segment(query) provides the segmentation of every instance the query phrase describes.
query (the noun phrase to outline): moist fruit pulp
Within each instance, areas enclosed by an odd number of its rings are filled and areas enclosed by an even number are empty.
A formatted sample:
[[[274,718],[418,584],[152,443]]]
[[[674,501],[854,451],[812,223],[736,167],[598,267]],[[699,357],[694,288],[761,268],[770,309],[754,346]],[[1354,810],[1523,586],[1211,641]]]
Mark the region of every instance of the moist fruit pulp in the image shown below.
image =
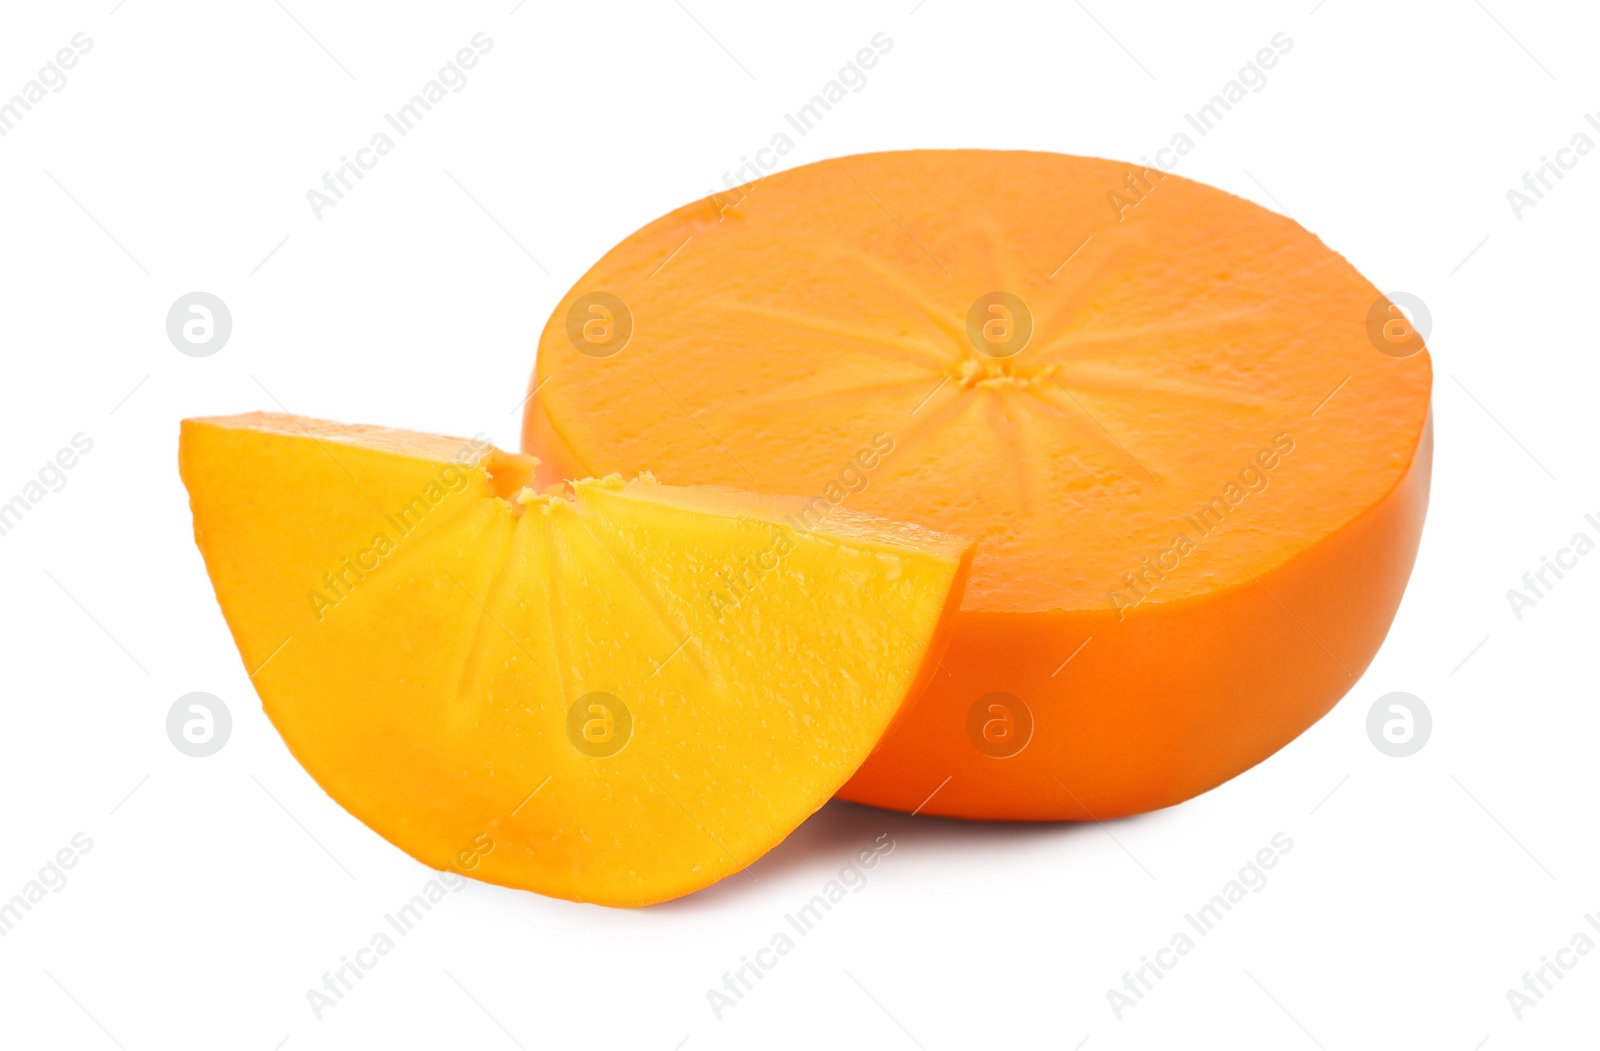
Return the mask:
[[[634,906],[686,894],[750,864],[825,802],[858,767],[903,703],[935,668],[970,561],[969,541],[854,514],[810,530],[793,526],[796,500],[611,479],[578,483],[570,498],[524,490],[534,461],[464,440],[261,414],[184,422],[179,455],[199,543],[223,611],[267,713],[297,759],[337,802],[426,865],[575,900]]]

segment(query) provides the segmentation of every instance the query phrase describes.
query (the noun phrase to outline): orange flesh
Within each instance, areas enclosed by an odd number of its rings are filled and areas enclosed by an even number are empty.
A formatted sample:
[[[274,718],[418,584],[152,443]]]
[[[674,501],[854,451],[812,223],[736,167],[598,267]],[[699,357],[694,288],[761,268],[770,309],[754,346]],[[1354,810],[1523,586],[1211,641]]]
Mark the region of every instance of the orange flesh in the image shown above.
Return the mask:
[[[1431,363],[1419,340],[1380,352],[1367,324],[1380,292],[1297,223],[1208,186],[1108,161],[1024,152],[922,151],[846,157],[801,168],[662,216],[615,247],[567,295],[542,335],[523,440],[557,478],[650,468],[665,481],[815,494],[821,501],[976,538],[979,545],[945,668],[841,794],[848,799],[911,810],[963,817],[1080,819],[1138,812],[1182,801],[1258,763],[1321,717],[1354,682],[1382,642],[1410,572],[1425,512],[1431,459]],[[616,350],[614,301],[577,300],[603,292],[624,303],[632,332]],[[998,291],[1022,301],[1008,318],[978,301]],[[1031,317],[1032,334],[1018,352],[1004,337]]]
[[[179,455],[200,546],[221,607],[266,711],[296,757],[334,799],[396,845],[431,866],[573,900],[638,906],[692,892],[752,863],[827,801],[864,760],[902,705],[934,673],[970,561],[970,541],[848,512],[796,527],[800,500],[616,479],[579,482],[571,499],[524,490],[535,461],[462,440],[260,414],[184,422]]]

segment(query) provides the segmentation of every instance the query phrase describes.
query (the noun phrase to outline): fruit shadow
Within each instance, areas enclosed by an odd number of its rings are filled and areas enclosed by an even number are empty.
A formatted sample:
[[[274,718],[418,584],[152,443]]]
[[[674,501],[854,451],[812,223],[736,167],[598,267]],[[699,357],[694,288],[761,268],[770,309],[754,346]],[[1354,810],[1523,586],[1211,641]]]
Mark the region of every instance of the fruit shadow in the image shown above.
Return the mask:
[[[871,851],[882,842],[892,842],[894,851],[909,850],[920,856],[1001,851],[1046,841],[1056,841],[1097,832],[1093,823],[977,821],[910,814],[832,799],[776,847],[746,869],[686,897],[653,905],[644,911],[659,913],[691,912],[702,908],[721,908],[762,892],[761,883],[822,882],[834,878],[864,851]]]

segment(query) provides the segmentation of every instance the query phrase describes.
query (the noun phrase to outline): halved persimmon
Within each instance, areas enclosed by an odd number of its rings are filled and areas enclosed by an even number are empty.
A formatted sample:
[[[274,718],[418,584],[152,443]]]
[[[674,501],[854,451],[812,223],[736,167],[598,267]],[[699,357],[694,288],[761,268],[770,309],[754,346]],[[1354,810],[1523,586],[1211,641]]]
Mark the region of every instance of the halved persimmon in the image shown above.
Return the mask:
[[[523,441],[557,478],[652,468],[663,481],[811,494],[818,513],[843,506],[976,538],[979,549],[943,673],[841,794],[889,807],[923,812],[976,818],[1077,819],[1133,813],[1182,801],[1260,762],[1312,724],[1352,686],[1383,640],[1411,570],[1427,502],[1431,450],[1429,358],[1410,318],[1297,222],[1200,183],[1135,165],[1042,153],[965,150],[885,153],[826,160],[688,205],[647,225],[612,249],[570,290],[543,331]]]

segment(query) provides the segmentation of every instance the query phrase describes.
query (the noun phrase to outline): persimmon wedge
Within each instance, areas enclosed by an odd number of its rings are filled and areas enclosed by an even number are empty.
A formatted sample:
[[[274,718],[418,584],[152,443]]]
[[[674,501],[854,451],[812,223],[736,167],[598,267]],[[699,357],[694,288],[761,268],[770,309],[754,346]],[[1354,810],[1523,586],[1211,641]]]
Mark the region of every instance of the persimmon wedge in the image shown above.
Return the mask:
[[[1385,636],[1410,574],[1427,503],[1431,454],[1431,363],[1409,316],[1300,224],[1228,193],[1141,165],[1044,153],[955,150],[881,153],[822,161],[693,203],[653,221],[611,249],[559,303],[540,340],[522,444],[557,478],[649,468],[670,484],[720,484],[812,495],[818,508],[845,507],[975,538],[979,547],[945,667],[842,794],[855,801],[966,818],[1085,819],[1141,812],[1191,798],[1263,760],[1311,725],[1355,683]]]
[[[535,461],[466,440],[263,414],[183,421],[179,465],[190,496],[195,535],[224,615],[267,713],[300,763],[339,804],[400,848],[429,866],[574,900],[635,907],[687,894],[749,865],[827,801],[866,758],[907,698],[933,674],[970,564],[969,541],[847,512],[818,523],[797,518],[802,500],[611,479],[581,481],[564,494],[527,489]]]

